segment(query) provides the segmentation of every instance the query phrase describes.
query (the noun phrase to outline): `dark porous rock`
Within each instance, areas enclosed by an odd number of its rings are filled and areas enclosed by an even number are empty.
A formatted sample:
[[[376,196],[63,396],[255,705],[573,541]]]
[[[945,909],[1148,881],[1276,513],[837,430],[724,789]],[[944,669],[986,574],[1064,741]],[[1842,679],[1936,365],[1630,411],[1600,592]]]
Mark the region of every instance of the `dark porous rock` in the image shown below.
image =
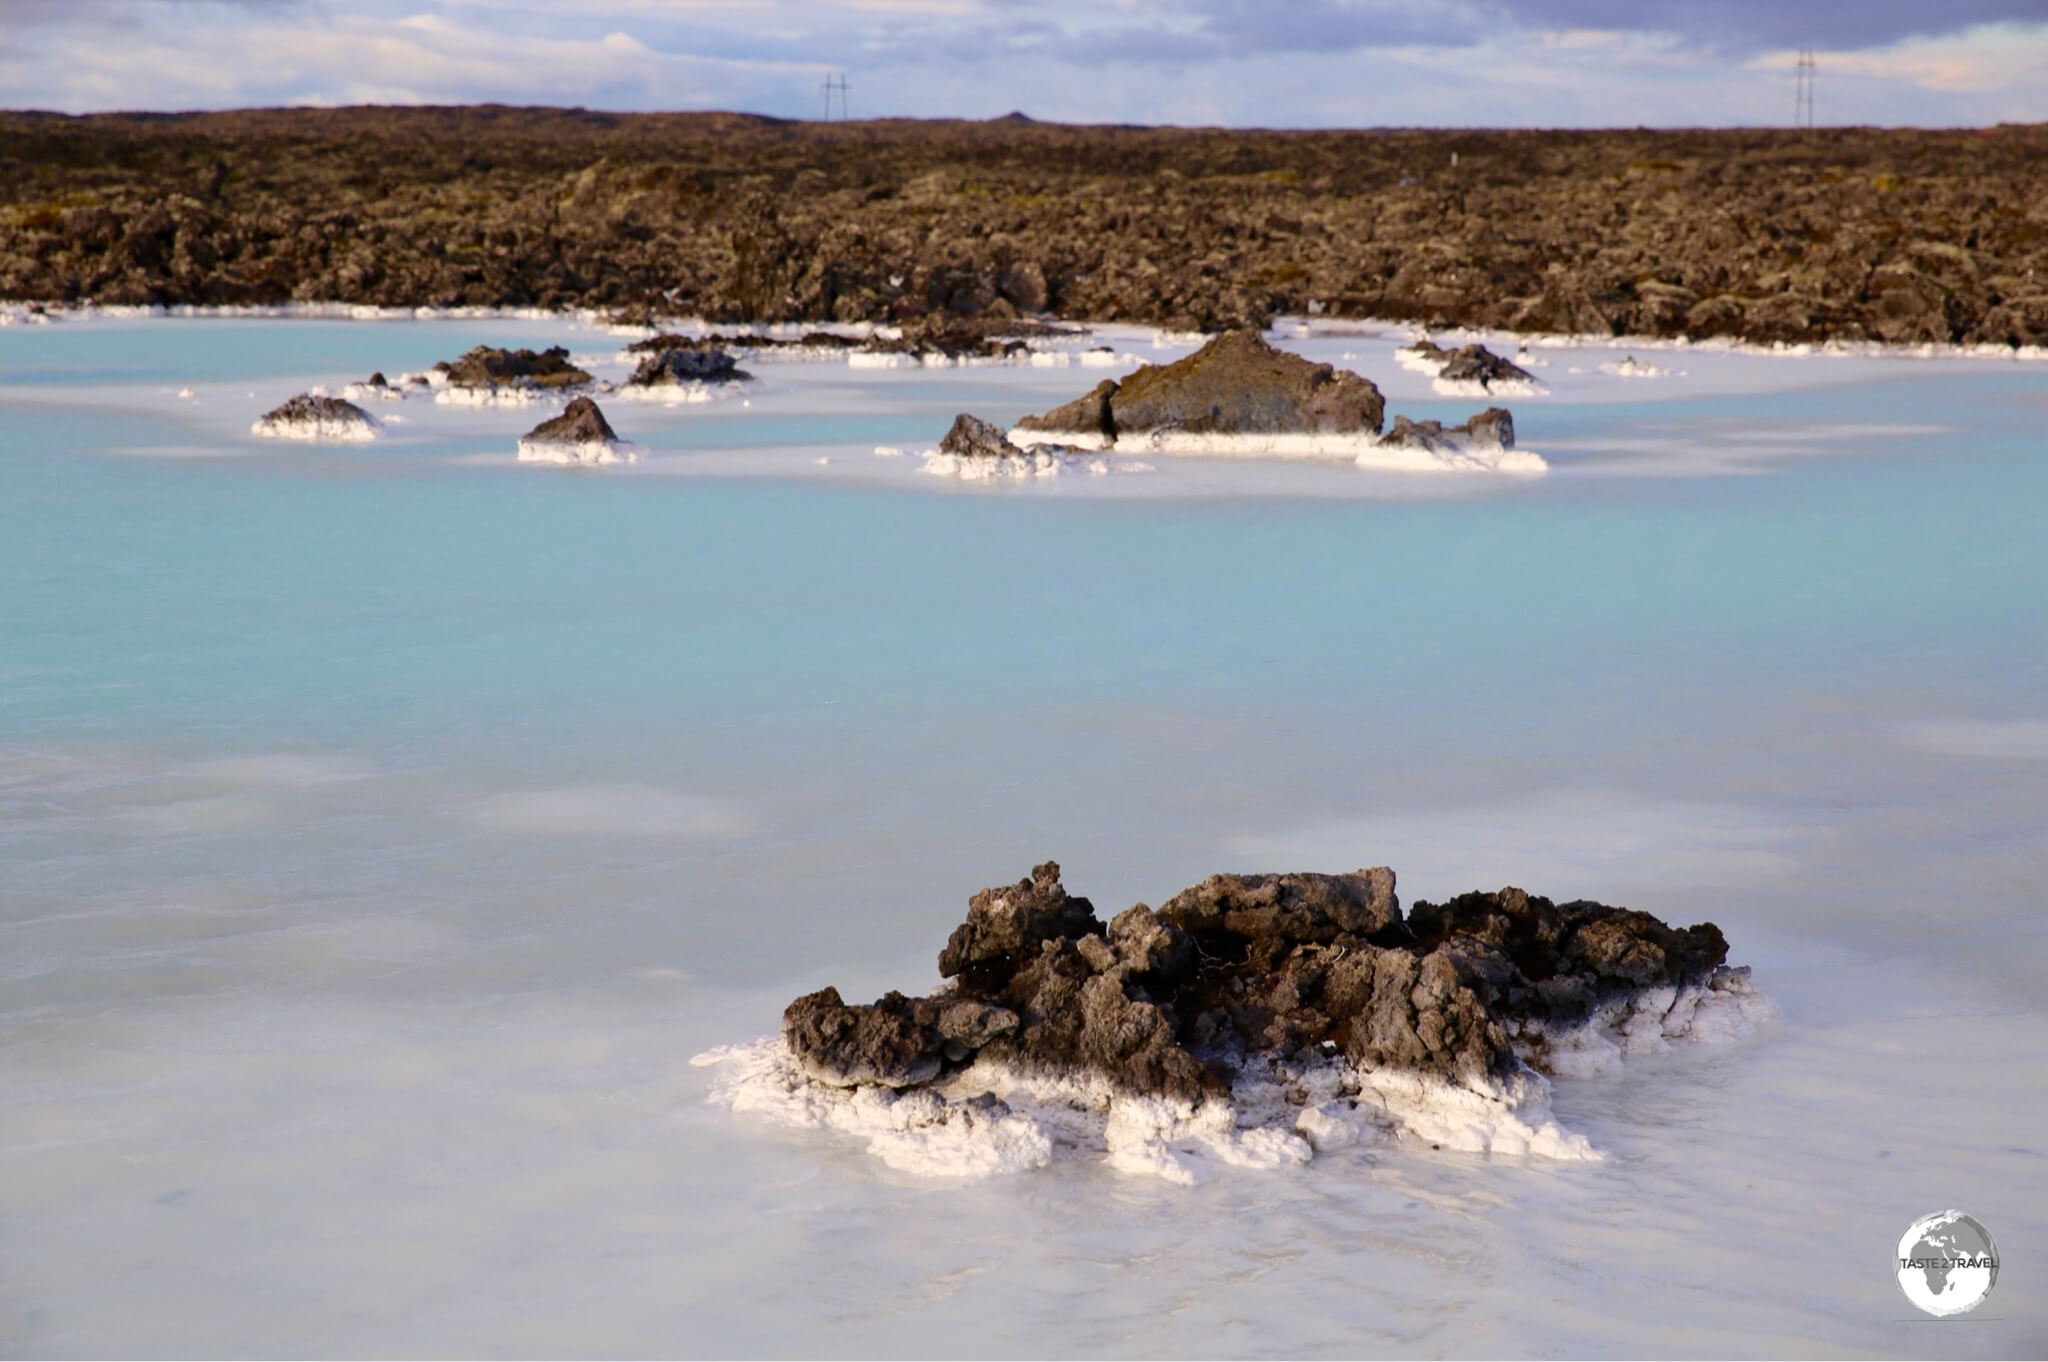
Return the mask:
[[[1534,376],[1519,366],[1478,344],[1472,344],[1447,352],[1430,346],[1444,362],[1437,379],[1448,382],[1474,382],[1487,389],[1498,383],[1507,382],[1535,383]]]
[[[1117,437],[1163,430],[1195,435],[1378,434],[1384,420],[1384,401],[1378,388],[1366,378],[1274,348],[1256,331],[1241,328],[1218,335],[1194,353],[1170,364],[1143,368],[1120,382],[1104,382],[1086,397],[1020,423],[1022,429]]]
[[[629,386],[652,386],[664,384],[722,383],[748,380],[751,376],[737,367],[737,362],[731,354],[720,348],[679,347],[657,350],[644,356],[627,382]]]
[[[1227,1091],[1232,1073],[1253,1058],[1342,1059],[1363,1070],[1391,1068],[1470,1083],[1506,1078],[1544,1055],[1543,1026],[1582,1023],[1595,1008],[1663,986],[1702,985],[1722,975],[1728,943],[1712,923],[1677,929],[1644,912],[1581,901],[1561,904],[1512,888],[1417,905],[1404,919],[1391,870],[1382,867],[1341,874],[1218,874],[1170,898],[1158,911],[1137,904],[1103,927],[1088,900],[1069,895],[1050,861],[1021,882],[978,892],[939,958],[940,974],[952,982],[922,1000],[891,993],[872,1006],[847,1005],[832,988],[798,999],[784,1015],[784,1036],[806,1073],[828,1084],[902,1087],[929,1081],[985,1058],[1026,1071],[1097,1081],[1117,1091],[1192,1101]]]
[[[1119,387],[1117,380],[1105,379],[1087,394],[1037,416],[1026,416],[1017,424],[1020,430],[1059,434],[1099,436],[1113,442],[1117,432],[1111,403]]]
[[[1383,446],[1420,449],[1432,452],[1452,452],[1471,449],[1508,450],[1514,447],[1514,427],[1511,413],[1504,408],[1490,408],[1457,425],[1447,427],[1437,420],[1414,421],[1405,416],[1398,416],[1381,442]]]
[[[913,999],[892,991],[873,1004],[846,1006],[835,988],[830,987],[794,1000],[783,1012],[783,1037],[809,1077],[832,1086],[878,1085],[899,1088],[925,1082],[940,1072],[944,1040],[938,1028],[938,1004],[930,999]]]
[[[1338,875],[1310,873],[1245,875],[1217,874],[1165,901],[1157,917],[1202,939],[1220,933],[1246,938],[1271,938],[1291,944],[1331,941],[1341,935],[1374,937],[1401,920],[1392,872],[1383,867]]]
[[[294,396],[262,415],[253,425],[252,432],[260,436],[315,440],[361,440],[373,438],[379,425],[363,408],[341,398],[303,393]]]
[[[1088,899],[1069,896],[1061,884],[1059,866],[1053,861],[1034,867],[1029,877],[1012,886],[984,889],[970,899],[967,919],[954,932],[937,960],[941,977],[969,976],[971,982],[984,988],[1015,971],[1025,961],[1037,955],[1043,943],[1101,933],[1101,926]]]
[[[971,458],[1021,457],[1024,451],[1010,441],[1001,427],[966,413],[960,413],[937,447],[941,453]]]
[[[653,354],[671,350],[704,351],[723,349],[737,351],[770,351],[780,349],[825,350],[845,350],[859,347],[861,340],[833,332],[811,331],[797,337],[780,337],[750,332],[725,335],[687,337],[666,331],[632,343],[625,348],[629,354]]]
[[[1675,929],[1647,913],[1580,900],[1561,905],[1512,887],[1492,893],[1469,893],[1439,904],[1417,903],[1408,923],[1418,943],[1438,947],[1460,942],[1497,951],[1513,964],[1518,979],[1512,987],[1532,989],[1536,997],[1513,999],[1534,1014],[1561,1021],[1577,1020],[1594,1004],[1620,994],[1658,985],[1678,985],[1694,981],[1726,961],[1727,939],[1713,923]]]
[[[302,393],[294,396],[264,414],[261,420],[288,423],[307,423],[321,421],[371,421],[368,413],[354,404],[340,398]]]
[[[579,445],[617,442],[618,437],[595,402],[589,398],[580,396],[571,400],[562,413],[542,422],[521,438],[526,441],[546,444]]]
[[[897,338],[872,338],[859,347],[864,353],[901,354],[923,361],[958,362],[968,360],[998,360],[1018,358],[1028,353],[1029,346],[1021,336],[1072,334],[1065,328],[1007,318],[941,316],[906,325]]]
[[[994,1040],[984,1051],[992,1058],[1028,1071],[1098,1075],[1120,1090],[1192,1101],[1221,1087],[1204,1063],[1176,1040],[1178,1014],[1151,995],[1112,959],[1103,967],[1101,953],[1084,951],[1083,947],[1102,938],[1088,935],[1077,940],[1061,937],[1043,940],[1039,953],[1003,981],[1000,997],[1021,1019],[1017,1029]]]
[[[512,350],[478,345],[453,362],[442,362],[433,367],[446,373],[449,386],[483,389],[502,387],[564,388],[590,384],[592,376],[569,362],[567,349],[557,345],[539,353],[529,349]]]

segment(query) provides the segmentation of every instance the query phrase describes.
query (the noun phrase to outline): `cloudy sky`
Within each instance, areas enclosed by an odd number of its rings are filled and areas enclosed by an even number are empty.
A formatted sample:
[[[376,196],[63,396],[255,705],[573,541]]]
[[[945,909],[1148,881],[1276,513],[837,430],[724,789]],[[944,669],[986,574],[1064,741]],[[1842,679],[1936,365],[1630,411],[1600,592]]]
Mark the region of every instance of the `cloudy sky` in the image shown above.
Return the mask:
[[[0,0],[0,105],[74,111],[306,104],[493,101],[619,109],[737,109],[787,116],[817,116],[826,74],[845,72],[853,115],[991,117],[1014,109],[1065,121],[1298,126],[1470,125],[1525,126],[1784,124],[1793,116],[1793,64],[1802,46],[1817,51],[1820,122],[1945,125],[2048,120],[2048,0],[1181,0],[307,0]]]

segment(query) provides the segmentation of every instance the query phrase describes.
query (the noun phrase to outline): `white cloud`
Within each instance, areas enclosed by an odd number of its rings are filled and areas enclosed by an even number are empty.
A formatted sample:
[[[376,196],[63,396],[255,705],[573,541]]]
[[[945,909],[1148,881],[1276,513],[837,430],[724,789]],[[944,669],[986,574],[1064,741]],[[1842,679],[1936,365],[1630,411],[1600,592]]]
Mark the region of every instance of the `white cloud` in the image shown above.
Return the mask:
[[[1993,24],[1937,37],[1911,38],[1870,50],[1821,52],[1816,57],[1819,77],[1904,84],[1931,92],[1980,97],[2022,92],[2040,115],[2039,93],[2048,87],[2048,41],[2040,25]],[[1789,70],[1797,59],[1796,52],[1780,51],[1760,55],[1752,65],[1764,69]]]
[[[2005,759],[2048,759],[2048,719],[1981,720],[1975,719],[1942,719],[1904,725],[1899,735],[1908,746],[1943,755]]]
[[[1729,803],[1662,799],[1610,789],[1562,789],[1469,806],[1399,809],[1231,838],[1226,848],[1248,864],[1300,865],[1333,872],[1376,863],[1398,867],[1404,898],[1438,898],[1477,888],[1525,885],[1562,899],[1584,896],[1620,901],[1645,892],[1739,887],[1791,875],[1824,830],[1787,822],[1780,811]]]
[[[476,822],[498,831],[584,837],[619,837],[723,843],[743,838],[755,831],[752,821],[730,805],[690,793],[640,784],[591,785],[508,793],[487,798],[469,811]]]

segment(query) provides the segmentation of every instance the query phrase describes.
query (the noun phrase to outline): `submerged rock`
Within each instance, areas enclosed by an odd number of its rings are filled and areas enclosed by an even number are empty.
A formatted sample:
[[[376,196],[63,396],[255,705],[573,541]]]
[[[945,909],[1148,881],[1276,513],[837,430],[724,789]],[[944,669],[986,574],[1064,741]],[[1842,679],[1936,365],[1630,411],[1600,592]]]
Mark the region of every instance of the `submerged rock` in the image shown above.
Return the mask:
[[[1437,420],[1414,421],[1405,416],[1398,416],[1380,444],[1387,447],[1420,449],[1435,454],[1513,450],[1515,441],[1512,414],[1503,408],[1490,408],[1457,425],[1447,427]]]
[[[542,422],[519,440],[518,457],[521,461],[581,465],[604,464],[635,461],[639,454],[635,447],[620,440],[596,403],[588,397],[579,396],[571,400],[561,414]]]
[[[437,363],[433,369],[444,374],[449,388],[474,390],[521,389],[557,390],[591,384],[592,375],[571,363],[566,347],[555,346],[542,351],[476,346],[454,361]]]
[[[260,437],[324,441],[365,441],[375,438],[380,431],[377,421],[354,403],[335,397],[303,393],[293,397],[260,417],[252,426],[252,433]]]
[[[1384,400],[1370,380],[1272,347],[1257,331],[1242,329],[1219,334],[1196,352],[1170,364],[1146,367],[1120,381],[1106,380],[1084,397],[1018,423],[1020,431],[1098,439],[1108,444],[1126,436],[1170,432],[1178,436],[1377,435],[1384,421]]]

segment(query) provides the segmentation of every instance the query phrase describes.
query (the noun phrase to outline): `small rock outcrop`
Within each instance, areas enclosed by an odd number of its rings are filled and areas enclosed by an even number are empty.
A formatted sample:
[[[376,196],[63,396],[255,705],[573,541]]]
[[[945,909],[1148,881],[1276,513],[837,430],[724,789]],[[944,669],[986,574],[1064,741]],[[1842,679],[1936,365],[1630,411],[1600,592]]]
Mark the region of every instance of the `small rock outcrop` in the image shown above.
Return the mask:
[[[1256,331],[1241,328],[1218,335],[1194,353],[1170,364],[1146,367],[1120,381],[1106,380],[1084,397],[1018,423],[1020,431],[1114,441],[1125,436],[1164,432],[1190,436],[1377,435],[1384,421],[1384,399],[1369,379],[1274,348]]]
[[[518,456],[521,461],[579,465],[596,465],[635,461],[639,453],[633,446],[621,441],[595,402],[587,397],[580,396],[571,400],[561,414],[542,422],[519,440]]]
[[[406,386],[391,383],[381,371],[372,373],[367,379],[347,385],[343,390],[343,397],[355,401],[375,401],[396,402],[404,400],[407,395]]]
[[[1113,462],[1110,457],[1092,450],[1036,441],[1028,450],[1011,441],[1001,427],[967,413],[958,414],[937,448],[926,452],[923,472],[975,482],[994,482],[1057,476],[1071,469],[1097,474],[1150,471],[1150,465],[1131,461]]]
[[[457,389],[488,390],[505,388],[555,390],[590,385],[593,376],[570,362],[566,347],[555,346],[542,351],[476,346],[454,361],[437,363],[433,369],[446,375],[447,386]]]
[[[736,359],[726,350],[714,347],[672,347],[645,354],[627,381],[627,386],[638,387],[699,383],[706,384],[746,381],[752,376],[738,368]]]
[[[784,1015],[783,1038],[808,1077],[836,1087],[922,1085],[985,1057],[1024,1072],[1090,1076],[1123,1093],[1192,1102],[1226,1093],[1238,1068],[1261,1059],[1315,1059],[1337,1054],[1363,1071],[1396,1070],[1467,1084],[1498,1082],[1542,1060],[1546,1030],[1585,1021],[1597,1008],[1656,989],[1707,985],[1724,966],[1728,943],[1714,924],[1675,929],[1647,913],[1584,901],[1559,904],[1514,888],[1417,905],[1404,917],[1387,867],[1340,874],[1216,875],[1176,895],[1156,910],[1138,904],[1102,924],[1089,901],[1065,891],[1057,864],[1047,861],[1018,883],[977,892],[938,959],[946,987],[923,999],[891,993],[873,1005],[847,1005],[832,988],[795,1000]]]
[[[893,359],[935,365],[1019,359],[1028,355],[1030,348],[1023,335],[1074,335],[1074,329],[1012,318],[939,317],[906,325],[895,338],[875,337],[859,345],[856,354],[872,361]]]
[[[1024,451],[1009,440],[1001,427],[967,413],[960,413],[938,445],[939,453],[964,458],[1024,457]]]
[[[1535,390],[1540,382],[1528,371],[1479,344],[1471,344],[1447,350],[1424,338],[1398,352],[1403,362],[1433,373],[1439,385],[1456,390],[1484,393],[1500,388],[1509,392]]]
[[[320,441],[357,442],[375,439],[379,432],[378,422],[360,407],[345,399],[302,392],[260,417],[252,426],[252,433],[260,437]]]

